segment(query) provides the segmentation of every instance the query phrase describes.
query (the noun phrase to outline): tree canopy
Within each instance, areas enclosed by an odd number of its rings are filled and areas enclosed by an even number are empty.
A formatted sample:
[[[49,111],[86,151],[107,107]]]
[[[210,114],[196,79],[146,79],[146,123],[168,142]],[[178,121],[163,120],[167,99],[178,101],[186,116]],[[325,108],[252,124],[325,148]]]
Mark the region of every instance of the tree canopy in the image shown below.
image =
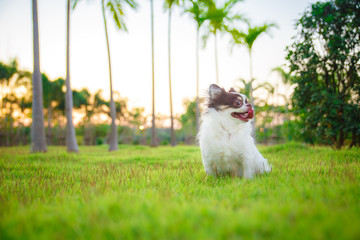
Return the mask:
[[[351,146],[359,143],[360,129],[360,80],[359,76],[360,68],[360,2],[356,0],[333,0],[326,2],[319,2],[312,5],[297,22],[298,34],[293,44],[289,46],[287,59],[294,77],[293,81],[297,84],[293,97],[293,104],[297,113],[305,124],[304,134],[314,141],[325,143],[341,149],[347,137],[351,137]]]

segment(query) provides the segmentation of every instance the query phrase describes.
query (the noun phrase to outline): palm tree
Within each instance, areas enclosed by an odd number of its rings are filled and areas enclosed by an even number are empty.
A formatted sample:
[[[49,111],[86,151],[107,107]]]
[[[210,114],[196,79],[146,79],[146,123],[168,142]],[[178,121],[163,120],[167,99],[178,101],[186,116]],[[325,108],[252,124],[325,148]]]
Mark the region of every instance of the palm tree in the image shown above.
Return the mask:
[[[199,126],[199,118],[200,114],[199,105],[199,38],[200,28],[205,21],[206,20],[205,13],[204,2],[190,0],[191,5],[190,7],[185,9],[185,12],[188,12],[196,22],[196,74],[196,129],[198,132]]]
[[[40,71],[39,41],[38,26],[37,1],[38,0],[32,0],[33,25],[33,41],[34,67],[32,83],[33,83],[33,90],[32,113],[31,138],[31,152],[46,152],[47,150],[45,135],[44,123],[43,106],[43,102],[42,81]]]
[[[65,104],[65,108],[67,121],[66,134],[66,139],[67,151],[70,152],[78,152],[79,150],[78,145],[76,140],[74,124],[73,123],[72,113],[73,105],[73,96],[70,84],[70,29],[70,0],[68,0],[67,3],[67,42],[66,63],[66,79],[65,83],[66,85]]]
[[[216,83],[219,84],[218,56],[217,43],[217,32],[225,32],[229,31],[230,26],[235,20],[239,20],[244,21],[244,17],[238,14],[232,14],[233,7],[235,7],[237,3],[241,2],[241,0],[227,0],[223,5],[218,7],[214,1],[215,0],[203,0],[207,4],[208,10],[205,18],[209,20],[208,33],[203,37],[205,44],[211,32],[214,36],[215,63],[216,73]]]
[[[108,58],[109,68],[110,90],[110,105],[111,125],[110,134],[109,147],[109,151],[118,150],[118,141],[116,119],[116,110],[114,101],[113,97],[112,78],[111,65],[110,50],[107,27],[105,11],[105,0],[102,0],[102,10],[104,22],[106,39],[107,45]],[[125,3],[132,8],[134,9],[138,6],[134,0],[107,0],[106,7],[109,8],[118,29],[121,30],[127,31],[124,18],[125,14],[123,7],[123,3]]]
[[[290,92],[290,88],[292,84],[293,80],[293,76],[289,73],[285,71],[282,67],[276,67],[272,69],[272,72],[274,72],[278,73],[285,87],[285,94],[283,95],[285,102],[285,110],[286,116],[288,112],[289,98],[288,93]]]
[[[155,116],[155,90],[154,71],[154,29],[153,12],[153,0],[150,0],[151,6],[151,34],[152,52],[152,120],[151,139],[151,147],[155,147],[159,144],[157,144],[156,135]]]
[[[169,86],[170,106],[170,110],[171,130],[171,145],[174,146],[176,145],[175,135],[174,128],[173,109],[172,98],[171,70],[171,19],[172,7],[175,3],[177,5],[179,4],[179,0],[165,0],[165,8],[168,9],[169,13],[168,18],[168,53],[169,73]]]
[[[250,77],[250,100],[252,105],[254,101],[253,96],[253,94],[252,83],[254,79],[253,77],[252,58],[252,48],[254,43],[258,38],[259,36],[270,32],[271,28],[276,27],[276,25],[272,23],[273,24],[265,24],[261,26],[257,26],[253,27],[248,22],[248,32],[246,33],[239,31],[235,29],[230,30],[232,34],[233,38],[233,43],[235,44],[244,45],[247,47],[249,54]]]
[[[253,106],[254,102],[253,93],[253,88],[252,84],[254,80],[253,76],[252,59],[252,48],[254,43],[258,38],[259,36],[270,32],[271,28],[276,27],[278,26],[272,23],[270,24],[265,24],[261,26],[257,26],[253,27],[248,22],[248,28],[247,33],[242,32],[235,29],[229,30],[232,34],[233,38],[233,43],[235,44],[244,45],[247,47],[249,54],[250,77],[250,102]],[[255,116],[253,122],[252,120],[253,130],[253,136],[255,133]]]
[[[289,112],[289,106],[290,96],[289,91],[290,93],[290,88],[293,82],[293,76],[289,73],[285,71],[282,67],[277,67],[272,69],[272,72],[274,72],[278,73],[281,78],[283,85],[284,83],[285,89],[285,93],[283,94],[278,94],[278,91],[277,94],[283,97],[285,102],[285,113],[284,122],[290,121],[288,120],[290,119]],[[291,135],[289,135],[289,140],[291,140]]]
[[[248,96],[250,95],[251,89],[252,88],[253,92],[258,91],[256,90],[262,89],[266,90],[268,92],[268,96],[272,95],[274,92],[274,88],[271,84],[267,82],[259,84],[255,87],[250,86],[254,83],[253,82],[247,81],[244,79],[238,79],[238,81],[244,87],[238,87],[238,92],[240,92],[245,95]],[[266,103],[268,99],[268,97],[265,102]]]

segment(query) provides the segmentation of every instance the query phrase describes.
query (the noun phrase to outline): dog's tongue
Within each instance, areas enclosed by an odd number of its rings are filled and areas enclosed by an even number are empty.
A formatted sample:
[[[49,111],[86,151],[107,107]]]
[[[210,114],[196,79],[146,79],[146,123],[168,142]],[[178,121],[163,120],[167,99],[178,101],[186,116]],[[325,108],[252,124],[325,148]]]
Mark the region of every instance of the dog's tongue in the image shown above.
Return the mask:
[[[252,119],[254,115],[254,113],[253,109],[250,109],[248,112],[247,118],[250,119]]]

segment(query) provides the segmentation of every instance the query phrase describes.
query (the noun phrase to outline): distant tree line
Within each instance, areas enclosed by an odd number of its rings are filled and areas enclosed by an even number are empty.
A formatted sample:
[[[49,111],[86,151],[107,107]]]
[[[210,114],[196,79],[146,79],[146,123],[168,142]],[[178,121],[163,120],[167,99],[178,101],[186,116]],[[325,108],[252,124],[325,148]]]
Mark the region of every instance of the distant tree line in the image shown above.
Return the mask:
[[[24,145],[30,143],[30,129],[32,106],[32,96],[31,73],[18,69],[16,59],[7,64],[0,62],[1,86],[1,91],[0,140],[0,146]],[[101,90],[91,93],[88,89],[84,88],[79,90],[72,90],[72,95],[75,118],[75,132],[77,144],[84,145],[91,145],[109,143],[108,124],[111,120],[110,113],[110,101],[104,99]],[[44,125],[47,145],[65,145],[66,141],[65,80],[60,78],[51,81],[46,75],[42,73]],[[118,143],[135,144],[151,144],[150,117],[145,114],[145,109],[141,107],[128,108],[127,99],[121,97],[119,93],[114,91],[114,101],[116,112],[116,122],[119,127],[117,131]],[[255,103],[258,116],[257,136],[259,142],[268,143],[286,141],[281,131],[275,136],[273,119],[276,114],[283,118],[285,111],[283,106],[276,106],[268,103],[268,98],[274,98],[274,88],[270,83],[255,85],[254,91],[265,91],[267,96],[264,100],[257,97]],[[175,129],[174,133],[176,142],[186,144],[195,144],[197,131],[196,98],[184,100],[185,112],[179,116],[174,116]],[[156,119],[157,125],[157,141],[161,144],[172,144],[171,128],[167,127],[169,116],[158,115]],[[249,82],[239,79],[237,90],[249,95]]]
[[[7,64],[0,62],[1,109],[0,120],[0,146],[26,145],[30,143],[30,129],[32,106],[32,94],[31,73],[24,71],[18,69],[17,61],[14,60]],[[102,90],[91,93],[88,89],[84,88],[80,90],[72,90],[72,95],[74,111],[78,120],[76,126],[76,135],[77,143],[87,145],[93,145],[109,142],[108,128],[107,124],[110,120],[110,101],[104,99],[102,95]],[[43,105],[46,145],[66,145],[65,88],[65,80],[61,78],[56,79],[52,81],[43,73],[41,78],[43,89]],[[140,107],[135,107],[129,110],[126,98],[122,98],[118,92],[114,91],[113,96],[116,113],[115,120],[120,126],[116,134],[120,137],[117,143],[138,144],[148,144],[150,140],[150,134],[148,136],[149,116],[145,115],[145,109]],[[170,131],[164,127],[167,116],[158,116],[156,120],[159,126],[159,136],[158,142],[164,144],[170,142]],[[180,137],[176,139],[182,143],[185,137]]]

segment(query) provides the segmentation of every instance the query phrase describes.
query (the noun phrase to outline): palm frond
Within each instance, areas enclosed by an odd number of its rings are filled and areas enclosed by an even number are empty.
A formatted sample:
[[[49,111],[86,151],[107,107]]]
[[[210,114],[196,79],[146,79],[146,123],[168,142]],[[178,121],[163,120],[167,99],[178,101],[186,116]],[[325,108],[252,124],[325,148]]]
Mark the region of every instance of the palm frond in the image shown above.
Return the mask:
[[[247,96],[250,96],[250,88],[251,90],[250,84],[251,86],[250,82],[248,82],[244,79],[240,78],[242,79],[238,79],[237,81],[239,84],[236,89],[239,92]]]
[[[124,0],[129,7],[131,7],[131,8],[136,10],[138,5],[137,4],[134,0]]]
[[[202,2],[206,5],[208,5],[206,6],[210,9],[216,8],[216,4],[214,0],[201,0],[198,2]]]
[[[191,4],[191,6],[187,7],[185,7],[184,11],[185,13],[189,13],[196,22],[198,26],[199,29],[206,20],[205,5],[202,1],[197,1],[189,0],[189,1]]]
[[[266,92],[273,94],[275,89],[274,86],[273,87],[270,83],[266,82],[261,84],[260,84],[255,87],[254,86],[254,91],[258,89],[264,89],[268,91]]]
[[[209,20],[209,24],[208,27],[211,33],[215,34],[218,32],[229,32],[235,22],[244,21],[247,19],[242,15],[233,13],[233,9],[236,5],[238,3],[242,1],[243,0],[227,0],[223,5],[218,7],[214,1],[212,0],[208,0],[204,2],[208,5],[208,10],[206,16],[207,20]]]
[[[234,20],[245,22],[247,23],[249,21],[248,18],[247,18],[243,15],[239,14],[235,14],[237,15],[234,15],[226,18],[229,20],[233,20],[236,21]]]
[[[281,67],[276,67],[271,70],[273,72],[277,72],[280,76],[282,80],[283,83],[285,84],[292,83],[292,76]]]
[[[80,0],[70,0],[72,3],[72,9],[74,10],[76,8],[77,4]]]
[[[109,10],[113,17],[113,19],[118,29],[121,30],[127,31],[127,28],[125,22],[125,15],[126,17],[124,6],[125,4],[134,9],[138,8],[137,7],[137,5],[135,1],[133,0],[108,0],[106,4],[106,6]]]
[[[265,33],[269,34],[272,27],[277,27],[277,25],[273,23],[269,24],[265,24],[260,26],[256,26],[252,27],[249,22],[248,24],[248,28],[247,33],[242,36],[244,40],[243,46],[244,45],[246,45],[250,52],[251,50],[253,45],[256,40],[261,35]]]
[[[226,2],[225,1],[224,8],[225,9],[230,9],[236,5],[236,4],[241,2],[244,0],[230,0]]]
[[[122,30],[127,31],[127,29],[123,18],[124,16],[124,11],[121,4],[120,5],[119,1],[113,0],[109,0],[106,5],[109,9],[113,16],[113,19],[118,29]]]
[[[236,29],[230,29],[229,31],[232,36],[232,43],[235,45],[244,45],[245,43],[246,34],[245,33],[240,31]]]
[[[164,8],[167,9],[171,9],[173,5],[179,5],[180,1],[179,3],[179,0],[165,0],[164,3]]]

